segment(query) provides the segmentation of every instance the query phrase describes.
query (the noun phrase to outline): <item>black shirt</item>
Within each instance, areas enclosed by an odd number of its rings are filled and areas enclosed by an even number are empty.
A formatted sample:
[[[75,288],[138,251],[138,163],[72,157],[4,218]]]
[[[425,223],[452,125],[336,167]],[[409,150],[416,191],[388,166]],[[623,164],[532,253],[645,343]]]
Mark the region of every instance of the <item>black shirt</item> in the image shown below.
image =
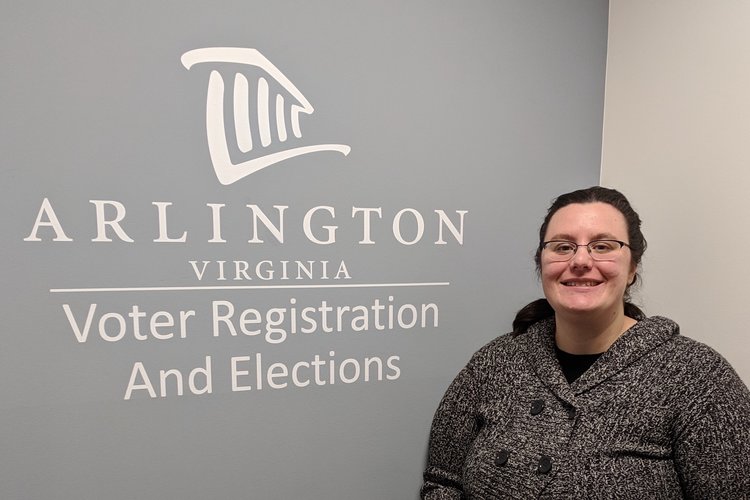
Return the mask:
[[[566,379],[570,384],[587,371],[590,367],[603,353],[591,354],[573,354],[563,351],[555,344],[555,349],[556,355]]]

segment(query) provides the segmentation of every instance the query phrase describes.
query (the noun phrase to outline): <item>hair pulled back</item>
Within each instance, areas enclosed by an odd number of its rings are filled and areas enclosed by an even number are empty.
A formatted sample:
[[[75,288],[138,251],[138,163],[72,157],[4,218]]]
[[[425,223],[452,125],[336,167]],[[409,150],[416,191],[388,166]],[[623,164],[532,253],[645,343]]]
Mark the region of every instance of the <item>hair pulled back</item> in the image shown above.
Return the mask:
[[[560,209],[571,204],[582,204],[599,202],[611,205],[623,215],[626,223],[628,234],[628,242],[631,252],[631,261],[638,269],[647,245],[645,238],[641,230],[641,220],[624,195],[615,189],[594,186],[561,195],[555,199],[549,208],[539,231],[539,242],[534,256],[537,272],[541,274],[541,256],[544,239],[552,216]],[[513,322],[513,334],[523,334],[533,323],[554,316],[554,310],[545,298],[541,298],[530,303],[519,310]],[[625,291],[624,300],[625,315],[638,319],[646,316],[639,308],[630,302],[630,288],[642,279],[636,271],[633,281],[629,283]]]

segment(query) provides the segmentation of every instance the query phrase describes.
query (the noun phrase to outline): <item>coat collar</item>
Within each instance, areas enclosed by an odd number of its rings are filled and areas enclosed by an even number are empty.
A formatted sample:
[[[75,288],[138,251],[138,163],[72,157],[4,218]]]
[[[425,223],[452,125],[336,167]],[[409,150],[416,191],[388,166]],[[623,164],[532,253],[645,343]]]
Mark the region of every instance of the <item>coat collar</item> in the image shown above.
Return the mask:
[[[546,386],[561,399],[574,406],[576,397],[592,389],[675,336],[680,334],[678,324],[664,317],[655,316],[642,319],[620,336],[612,345],[581,377],[570,384],[566,381],[555,353],[554,328],[554,318],[549,318],[538,322],[531,326],[527,332],[517,337],[525,354],[526,359],[532,369]]]

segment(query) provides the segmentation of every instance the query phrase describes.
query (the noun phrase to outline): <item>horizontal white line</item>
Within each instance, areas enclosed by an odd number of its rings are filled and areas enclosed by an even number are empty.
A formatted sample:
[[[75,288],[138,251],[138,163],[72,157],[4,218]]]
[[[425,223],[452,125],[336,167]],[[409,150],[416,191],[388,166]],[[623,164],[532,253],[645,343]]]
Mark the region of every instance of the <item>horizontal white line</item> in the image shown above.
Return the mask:
[[[132,287],[108,288],[54,288],[50,289],[50,293],[76,293],[99,292],[142,292],[175,291],[199,291],[222,290],[250,290],[273,289],[302,289],[367,288],[412,287],[424,287],[449,286],[450,282],[417,282],[413,283],[378,283],[356,284],[311,284],[289,285],[254,285],[198,286]]]

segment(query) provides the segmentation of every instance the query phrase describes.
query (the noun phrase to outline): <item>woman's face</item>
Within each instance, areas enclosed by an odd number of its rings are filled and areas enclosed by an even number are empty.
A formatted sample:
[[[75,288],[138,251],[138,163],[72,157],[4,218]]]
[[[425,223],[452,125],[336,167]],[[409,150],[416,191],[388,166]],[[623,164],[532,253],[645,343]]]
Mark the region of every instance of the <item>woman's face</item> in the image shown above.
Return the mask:
[[[585,247],[579,247],[572,259],[564,262],[553,262],[545,258],[546,250],[541,254],[541,272],[544,294],[557,315],[579,318],[587,314],[615,316],[622,313],[623,299],[626,288],[635,276],[636,266],[632,263],[630,249],[626,247],[616,251],[612,261],[595,261]],[[594,240],[607,239],[629,242],[626,222],[623,215],[614,207],[605,203],[570,204],[558,210],[550,220],[544,240],[565,240],[584,245]]]

